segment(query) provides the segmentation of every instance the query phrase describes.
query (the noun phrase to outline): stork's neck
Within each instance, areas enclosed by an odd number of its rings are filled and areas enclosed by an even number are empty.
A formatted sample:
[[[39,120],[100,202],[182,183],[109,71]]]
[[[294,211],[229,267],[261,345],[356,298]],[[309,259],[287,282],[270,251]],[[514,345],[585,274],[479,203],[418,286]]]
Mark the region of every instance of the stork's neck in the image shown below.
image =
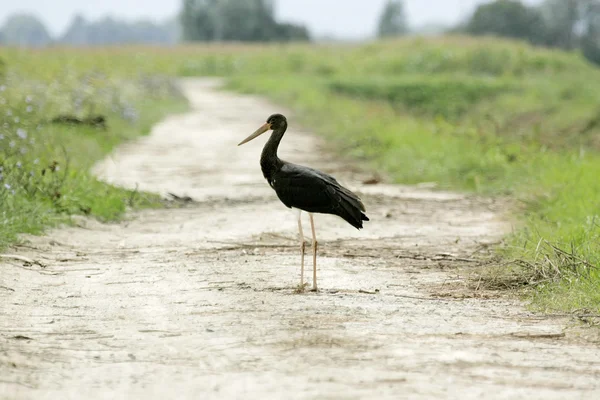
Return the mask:
[[[263,149],[260,162],[262,171],[266,179],[270,181],[271,176],[277,169],[281,168],[282,162],[278,157],[277,154],[278,147],[283,136],[287,128],[287,124],[285,124],[279,128],[274,130]]]

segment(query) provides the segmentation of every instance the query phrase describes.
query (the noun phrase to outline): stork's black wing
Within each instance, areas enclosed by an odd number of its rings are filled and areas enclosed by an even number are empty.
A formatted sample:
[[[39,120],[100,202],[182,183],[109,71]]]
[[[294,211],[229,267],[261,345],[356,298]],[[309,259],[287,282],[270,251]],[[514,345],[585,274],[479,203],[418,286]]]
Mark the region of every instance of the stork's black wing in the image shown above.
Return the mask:
[[[314,169],[289,163],[284,163],[280,170],[273,174],[271,184],[280,200],[288,207],[292,207],[313,213],[322,213],[338,215],[358,229],[362,228],[363,222],[369,220],[364,213],[365,207],[359,198],[349,190],[343,187],[331,176]]]

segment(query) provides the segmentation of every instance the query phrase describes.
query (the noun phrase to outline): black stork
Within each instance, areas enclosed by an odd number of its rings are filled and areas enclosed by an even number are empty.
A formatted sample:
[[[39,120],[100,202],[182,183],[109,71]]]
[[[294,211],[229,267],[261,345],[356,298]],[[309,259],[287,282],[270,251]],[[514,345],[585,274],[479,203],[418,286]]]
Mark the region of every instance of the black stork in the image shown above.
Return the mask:
[[[281,140],[288,126],[286,117],[280,114],[272,114],[264,124],[248,137],[238,144],[239,146],[252,140],[269,130],[273,131],[262,152],[260,162],[261,167],[264,177],[275,191],[278,197],[286,207],[299,210],[298,215],[298,226],[301,245],[301,273],[300,290],[304,289],[304,266],[305,244],[301,221],[301,210],[309,214],[312,232],[313,268],[313,285],[312,290],[317,291],[316,257],[317,253],[317,243],[313,217],[313,213],[333,214],[342,218],[355,228],[359,229],[363,228],[363,221],[369,221],[368,217],[364,214],[365,208],[359,197],[349,190],[340,185],[335,178],[318,170],[284,161],[278,157],[277,152]]]

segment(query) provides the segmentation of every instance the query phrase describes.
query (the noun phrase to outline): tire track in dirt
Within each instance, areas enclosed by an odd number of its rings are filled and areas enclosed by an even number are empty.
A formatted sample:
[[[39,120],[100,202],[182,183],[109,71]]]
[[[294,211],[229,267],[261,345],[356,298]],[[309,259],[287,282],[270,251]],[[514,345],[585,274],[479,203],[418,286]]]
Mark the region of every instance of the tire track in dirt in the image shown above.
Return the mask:
[[[54,230],[47,237],[30,237],[30,247],[21,249],[18,254],[42,260],[47,267],[0,259],[0,399],[86,399],[187,398],[220,399],[246,398],[325,399],[401,398],[422,399],[526,398],[531,399],[598,398],[600,383],[600,349],[562,337],[565,320],[544,318],[525,311],[515,299],[438,297],[431,293],[449,292],[462,280],[454,266],[468,263],[480,244],[494,242],[510,228],[500,217],[501,207],[492,201],[459,194],[393,185],[361,185],[362,172],[344,172],[345,166],[325,155],[318,139],[296,125],[292,113],[258,98],[219,91],[217,80],[185,80],[182,87],[192,103],[192,112],[170,117],[156,126],[150,136],[125,146],[96,167],[96,173],[109,182],[145,190],[191,196],[197,202],[181,208],[140,212],[121,224],[107,225],[81,219],[79,226]],[[293,291],[300,270],[295,215],[283,207],[261,176],[258,162],[261,140],[240,148],[235,145],[273,112],[283,112],[291,117],[291,129],[282,142],[281,157],[335,173],[344,184],[361,194],[371,220],[360,233],[336,217],[318,216],[316,222],[320,246],[319,269],[321,292],[298,295]]]

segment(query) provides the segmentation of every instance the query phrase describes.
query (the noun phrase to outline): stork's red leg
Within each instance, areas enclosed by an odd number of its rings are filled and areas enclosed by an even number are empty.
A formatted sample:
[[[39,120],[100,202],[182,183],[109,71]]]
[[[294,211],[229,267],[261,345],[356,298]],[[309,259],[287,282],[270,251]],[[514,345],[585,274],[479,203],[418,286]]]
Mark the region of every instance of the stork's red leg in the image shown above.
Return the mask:
[[[311,224],[312,235],[313,241],[312,240],[313,260],[313,286],[312,290],[316,291],[317,289],[317,263],[316,259],[317,255],[317,251],[318,243],[316,239],[315,229],[313,217],[312,213],[309,213],[310,220]]]

